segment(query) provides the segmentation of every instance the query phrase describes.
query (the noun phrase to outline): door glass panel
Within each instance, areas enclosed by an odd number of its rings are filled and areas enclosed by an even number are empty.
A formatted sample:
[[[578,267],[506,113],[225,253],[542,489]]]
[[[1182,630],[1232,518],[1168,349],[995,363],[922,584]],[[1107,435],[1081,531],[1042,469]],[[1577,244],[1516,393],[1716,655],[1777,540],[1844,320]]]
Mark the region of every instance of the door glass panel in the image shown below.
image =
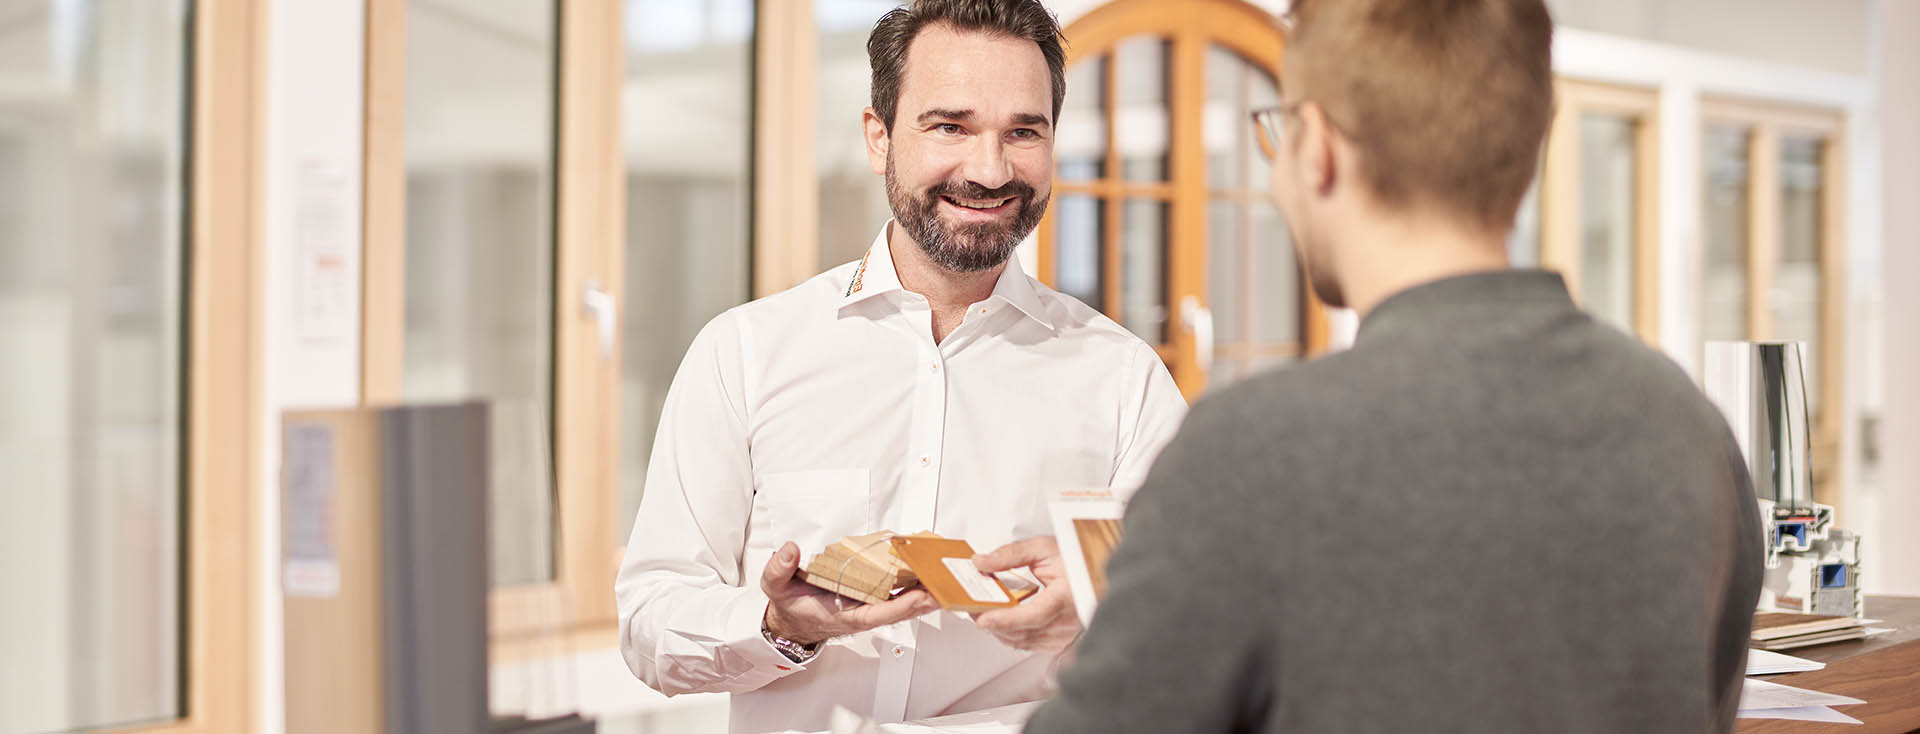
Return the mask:
[[[1700,334],[1702,341],[1747,339],[1748,266],[1747,257],[1749,219],[1749,134],[1743,129],[1715,126],[1706,129],[1703,139],[1704,181],[1702,221],[1704,247]]]
[[[1290,236],[1279,210],[1269,203],[1249,208],[1250,254],[1248,271],[1251,275],[1252,308],[1249,317],[1251,325],[1249,336],[1254,342],[1265,345],[1300,344],[1300,277]]]
[[[1116,104],[1114,128],[1124,179],[1132,182],[1157,183],[1167,180],[1170,136],[1167,63],[1169,43],[1160,37],[1138,37],[1119,42],[1115,48]]]
[[[1202,117],[1203,143],[1207,153],[1209,306],[1212,310],[1216,343],[1214,366],[1208,377],[1208,389],[1223,387],[1272,363],[1276,357],[1298,353],[1300,311],[1297,269],[1283,220],[1269,197],[1270,164],[1258,148],[1250,122],[1251,110],[1277,104],[1278,89],[1270,73],[1223,47],[1209,47],[1206,63],[1207,102]]]
[[[1628,118],[1588,113],[1580,120],[1580,294],[1585,308],[1604,321],[1628,333],[1633,333],[1635,198],[1635,122]]]
[[[749,299],[751,141],[753,0],[712,0],[698,4],[677,0],[626,0],[626,77],[622,95],[627,194],[621,377],[619,389],[622,510],[615,519],[619,540],[627,538],[638,506],[665,394],[691,340],[712,317]]]
[[[1164,201],[1149,199],[1128,199],[1122,211],[1123,282],[1121,323],[1150,344],[1160,344],[1166,341],[1167,310],[1166,254],[1168,205]]]
[[[862,111],[870,105],[871,73],[865,49],[869,34],[880,17],[901,4],[895,0],[814,0],[814,15],[819,34],[817,40],[818,65],[815,148],[819,187],[818,266],[822,271],[861,258],[876,238],[882,225],[892,217],[882,177],[872,173],[864,146]]]
[[[1058,195],[1054,205],[1055,288],[1097,309],[1102,305],[1103,244],[1105,240],[1105,202],[1095,196]]]
[[[521,0],[410,0],[408,7],[405,137],[407,184],[403,398],[415,402],[484,398],[510,405],[531,403],[533,414],[552,419],[553,190],[556,2]],[[520,470],[495,473],[491,577],[496,588],[553,579],[552,485]]]
[[[7,3],[0,26],[0,355],[0,491],[8,505],[0,515],[0,575],[8,589],[0,610],[0,732],[75,731],[159,723],[183,717],[181,671],[183,450],[185,248],[190,22],[188,3],[177,0],[84,3],[23,0]]]
[[[1056,138],[1055,150],[1059,168],[1058,180],[1063,181],[1091,181],[1106,176],[1107,121],[1105,98],[1108,56],[1085,59],[1067,70],[1067,94],[1064,100]]]
[[[1780,141],[1780,232],[1781,240],[1772,289],[1767,298],[1776,338],[1804,341],[1805,377],[1809,412],[1817,412],[1819,399],[1821,271],[1823,155],[1824,141],[1816,137],[1783,136]]]

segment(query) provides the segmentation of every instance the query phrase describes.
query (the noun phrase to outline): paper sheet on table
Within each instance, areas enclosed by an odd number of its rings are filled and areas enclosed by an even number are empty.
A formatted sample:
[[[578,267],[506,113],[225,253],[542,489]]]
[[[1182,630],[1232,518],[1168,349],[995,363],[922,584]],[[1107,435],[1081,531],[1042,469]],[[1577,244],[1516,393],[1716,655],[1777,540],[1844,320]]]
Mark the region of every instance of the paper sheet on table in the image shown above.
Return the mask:
[[[1746,665],[1746,675],[1751,676],[1813,671],[1827,667],[1822,663],[1772,651],[1750,648]]]
[[[1777,708],[1744,710],[1738,712],[1738,718],[1780,719],[1848,724],[1861,724],[1862,721],[1825,706],[1810,706],[1806,707]]]
[[[1774,709],[1859,704],[1866,703],[1861,699],[1798,688],[1756,679],[1746,678],[1739,706],[1741,714],[1745,716],[1749,709]]]
[[[827,734],[1019,734],[1025,722],[1042,703],[1037,701],[1010,705],[977,711],[902,723],[874,724],[870,719],[837,707],[832,718],[832,727]]]

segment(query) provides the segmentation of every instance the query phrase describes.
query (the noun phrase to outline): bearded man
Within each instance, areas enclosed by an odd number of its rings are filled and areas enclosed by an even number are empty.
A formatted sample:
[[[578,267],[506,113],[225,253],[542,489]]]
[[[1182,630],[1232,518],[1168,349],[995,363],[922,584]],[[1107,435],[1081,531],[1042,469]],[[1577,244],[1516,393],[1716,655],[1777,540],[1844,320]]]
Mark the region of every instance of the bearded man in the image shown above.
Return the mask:
[[[1124,499],[1177,428],[1187,406],[1153,349],[1109,318],[1027,276],[1009,257],[1042,217],[1050,195],[1055,130],[1065,92],[1064,57],[1058,23],[1037,0],[917,0],[882,17],[869,39],[873,105],[863,111],[864,139],[874,173],[884,176],[894,220],[885,225],[863,258],[718,316],[693,340],[667,398],[633,532],[616,584],[623,656],[635,675],[661,693],[732,692],[732,731],[823,730],[835,705],[890,723],[1038,700],[1049,694],[1050,673],[1081,631],[1050,532],[1046,500],[1052,490],[1108,487]],[[844,537],[882,530],[936,532],[993,551],[974,558],[982,572],[1028,568],[1044,588],[1016,607],[967,617],[944,611],[922,590],[863,606],[796,580],[803,558]]]

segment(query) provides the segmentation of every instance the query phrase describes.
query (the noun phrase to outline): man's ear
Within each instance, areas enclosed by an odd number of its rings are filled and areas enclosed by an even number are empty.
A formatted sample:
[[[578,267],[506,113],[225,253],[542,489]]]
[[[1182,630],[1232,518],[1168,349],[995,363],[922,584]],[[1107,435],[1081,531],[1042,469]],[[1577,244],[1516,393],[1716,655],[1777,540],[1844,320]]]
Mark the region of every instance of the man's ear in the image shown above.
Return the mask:
[[[1307,191],[1314,194],[1328,194],[1338,181],[1342,172],[1338,168],[1337,143],[1338,131],[1334,128],[1321,107],[1316,102],[1306,101],[1301,104],[1297,112],[1301,125],[1298,153],[1295,158]]]
[[[862,121],[865,146],[872,172],[884,176],[890,147],[890,134],[885,124],[873,108],[869,107],[863,111]]]

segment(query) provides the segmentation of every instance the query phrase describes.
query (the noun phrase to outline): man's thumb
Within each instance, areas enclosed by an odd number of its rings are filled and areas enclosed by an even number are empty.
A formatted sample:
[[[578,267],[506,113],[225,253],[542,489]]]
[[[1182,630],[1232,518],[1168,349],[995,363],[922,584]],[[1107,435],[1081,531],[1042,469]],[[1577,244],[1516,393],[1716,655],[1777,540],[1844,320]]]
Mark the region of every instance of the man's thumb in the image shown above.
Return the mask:
[[[766,565],[763,575],[763,586],[775,585],[790,579],[798,568],[799,554],[798,548],[793,542],[789,541],[776,550]]]

